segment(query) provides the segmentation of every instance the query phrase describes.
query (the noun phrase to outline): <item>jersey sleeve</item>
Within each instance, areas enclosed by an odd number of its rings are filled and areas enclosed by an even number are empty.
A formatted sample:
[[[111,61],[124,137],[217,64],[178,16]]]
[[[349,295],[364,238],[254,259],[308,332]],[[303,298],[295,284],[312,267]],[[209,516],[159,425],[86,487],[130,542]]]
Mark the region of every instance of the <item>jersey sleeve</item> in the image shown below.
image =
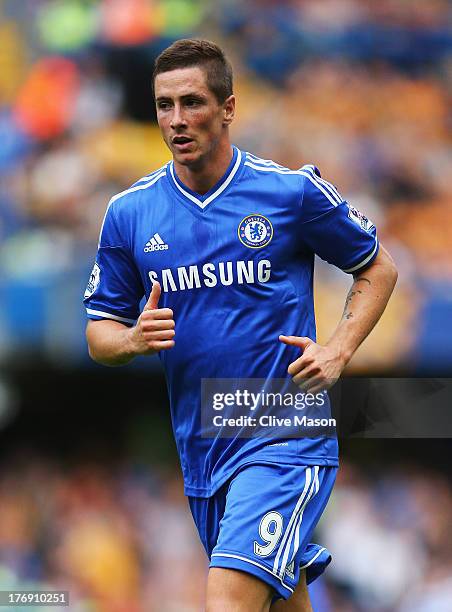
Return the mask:
[[[139,307],[140,301],[144,294],[144,290],[140,276],[126,240],[122,237],[119,225],[113,208],[110,204],[106,213],[101,231],[97,255],[84,296],[84,301],[88,318],[93,320],[110,319],[129,325],[133,325],[140,313]]]
[[[370,264],[375,258],[378,252],[378,240],[374,224],[365,216],[345,201],[334,186],[321,178],[320,171],[314,166],[310,165],[301,167],[300,172],[304,178],[304,186],[302,202],[301,221],[302,225],[301,230],[302,239],[306,246],[326,261],[340,268],[346,273],[354,273]]]

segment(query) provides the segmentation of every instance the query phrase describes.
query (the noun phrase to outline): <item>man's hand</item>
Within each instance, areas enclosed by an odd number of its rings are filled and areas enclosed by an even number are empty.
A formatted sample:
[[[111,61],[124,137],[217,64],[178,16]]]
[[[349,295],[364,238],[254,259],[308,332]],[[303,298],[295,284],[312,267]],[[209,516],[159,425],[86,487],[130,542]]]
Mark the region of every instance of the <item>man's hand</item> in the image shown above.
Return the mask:
[[[291,336],[280,335],[279,340],[288,345],[299,347],[302,351],[302,355],[289,365],[288,372],[292,377],[293,382],[301,389],[306,392],[315,393],[330,388],[339,378],[346,364],[338,352],[333,347],[319,345],[309,338],[305,337]]]
[[[173,319],[173,311],[168,308],[157,308],[161,293],[161,288],[159,282],[154,282],[149,298],[135,326],[130,328],[117,321],[108,319],[97,321],[89,320],[87,328],[87,338],[90,356],[95,362],[110,366],[119,366],[127,364],[137,356],[142,355],[152,355],[159,351],[172,348],[175,344],[175,323]]]
[[[174,339],[175,335],[175,323],[173,319],[173,311],[168,308],[157,308],[161,293],[161,287],[158,281],[154,281],[149,298],[135,326],[130,329],[129,341],[131,352],[137,355],[150,355],[162,350],[166,350],[174,347],[175,343]]]
[[[365,270],[354,275],[354,281],[347,297],[342,318],[326,345],[319,345],[309,338],[293,336],[280,336],[279,340],[283,343],[301,348],[302,356],[289,365],[288,372],[293,378],[294,383],[305,391],[316,392],[330,387],[335,383],[361,343],[368,335],[382,315],[397,280],[397,269],[389,253],[380,244],[380,249],[375,259]]]

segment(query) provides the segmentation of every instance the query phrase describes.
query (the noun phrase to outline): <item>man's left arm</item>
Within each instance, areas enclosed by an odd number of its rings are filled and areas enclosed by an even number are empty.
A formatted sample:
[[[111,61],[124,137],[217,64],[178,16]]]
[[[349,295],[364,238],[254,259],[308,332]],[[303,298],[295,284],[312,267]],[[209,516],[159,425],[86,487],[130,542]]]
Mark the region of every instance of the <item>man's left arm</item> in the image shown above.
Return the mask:
[[[343,315],[331,338],[325,345],[316,344],[311,338],[292,336],[279,336],[280,341],[286,344],[299,347],[303,352],[302,356],[289,365],[288,372],[293,378],[294,383],[304,390],[315,393],[332,386],[337,380],[357,349],[375,326],[385,309],[397,280],[397,269],[389,253],[381,245],[378,254],[372,263],[365,270],[354,274],[354,281],[346,299]]]

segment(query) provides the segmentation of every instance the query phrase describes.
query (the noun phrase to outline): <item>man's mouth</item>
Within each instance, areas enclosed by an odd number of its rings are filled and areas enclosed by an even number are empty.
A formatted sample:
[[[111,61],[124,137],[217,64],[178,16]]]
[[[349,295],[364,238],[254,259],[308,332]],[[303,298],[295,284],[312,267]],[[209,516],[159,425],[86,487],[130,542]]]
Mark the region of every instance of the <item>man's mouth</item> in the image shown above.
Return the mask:
[[[194,141],[190,138],[186,136],[174,136],[172,140],[173,144],[181,146],[184,145],[185,145],[190,143]]]

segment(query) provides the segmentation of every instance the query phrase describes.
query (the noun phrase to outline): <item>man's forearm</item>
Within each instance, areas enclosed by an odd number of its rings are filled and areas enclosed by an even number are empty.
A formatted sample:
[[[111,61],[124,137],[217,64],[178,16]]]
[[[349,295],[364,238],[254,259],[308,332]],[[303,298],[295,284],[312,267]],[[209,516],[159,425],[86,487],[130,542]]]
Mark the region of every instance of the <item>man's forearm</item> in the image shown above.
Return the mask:
[[[380,246],[380,252],[372,265],[364,271],[356,275],[352,286],[347,296],[343,314],[341,320],[327,345],[337,350],[345,366],[359,346],[372,330],[380,318],[386,306],[394,288],[397,278],[397,271],[394,263],[388,252]]]
[[[118,366],[127,364],[136,356],[131,346],[130,339],[131,329],[120,323],[110,320],[103,320],[101,321],[89,321],[86,333],[90,357],[95,361],[104,365],[111,366]]]
[[[89,321],[86,332],[90,355],[93,360],[106,366],[118,366],[127,364],[135,357],[139,355],[153,355],[160,351],[171,349],[175,344],[175,324],[172,310],[168,308],[159,308],[158,305],[161,293],[161,285],[155,281],[148,299],[135,325],[130,328],[118,322],[111,320]]]

